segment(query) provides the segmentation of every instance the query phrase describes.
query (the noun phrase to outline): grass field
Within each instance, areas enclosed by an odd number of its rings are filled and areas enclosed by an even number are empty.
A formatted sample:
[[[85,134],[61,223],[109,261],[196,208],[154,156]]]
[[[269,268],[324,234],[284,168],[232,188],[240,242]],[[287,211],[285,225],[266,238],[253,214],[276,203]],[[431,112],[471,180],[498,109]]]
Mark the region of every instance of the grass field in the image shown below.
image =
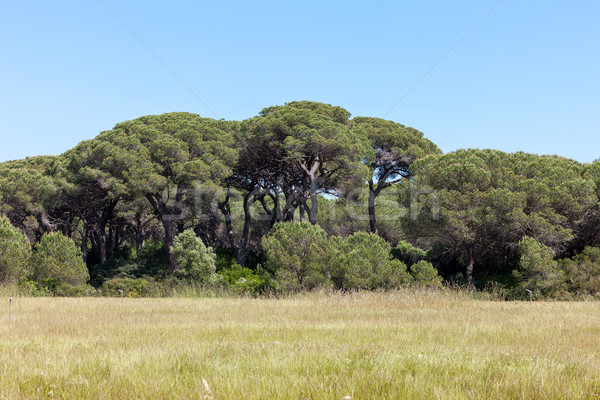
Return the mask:
[[[0,399],[42,398],[147,399],[463,399],[591,399],[600,397],[600,304],[591,302],[501,302],[474,300],[467,295],[407,290],[393,293],[312,294],[282,299],[202,299],[16,298],[13,302],[13,322],[8,324],[8,297],[2,309],[0,328]]]

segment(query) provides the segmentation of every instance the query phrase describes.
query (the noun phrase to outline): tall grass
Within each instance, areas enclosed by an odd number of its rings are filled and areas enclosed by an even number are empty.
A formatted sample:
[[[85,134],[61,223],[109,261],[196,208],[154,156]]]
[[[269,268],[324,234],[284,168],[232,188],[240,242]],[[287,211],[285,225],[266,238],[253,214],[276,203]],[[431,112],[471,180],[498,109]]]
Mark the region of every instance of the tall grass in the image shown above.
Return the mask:
[[[185,399],[345,399],[460,399],[465,398],[500,399],[587,399],[600,396],[600,304],[592,302],[508,302],[473,300],[472,294],[455,291],[437,292],[413,289],[389,293],[313,293],[277,299],[215,298],[120,299],[114,298],[13,298],[13,322],[8,324],[8,297],[0,315],[0,398]]]

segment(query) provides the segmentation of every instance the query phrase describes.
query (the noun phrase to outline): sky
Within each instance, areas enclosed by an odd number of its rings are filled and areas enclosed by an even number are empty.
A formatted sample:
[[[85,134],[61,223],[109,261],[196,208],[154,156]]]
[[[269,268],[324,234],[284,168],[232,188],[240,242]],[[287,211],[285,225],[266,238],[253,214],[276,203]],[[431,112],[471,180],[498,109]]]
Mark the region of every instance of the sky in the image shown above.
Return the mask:
[[[556,154],[588,163],[600,157],[600,1],[590,0],[327,1],[180,1],[52,0],[0,0],[0,162],[39,155],[58,155],[125,120],[153,114],[187,110],[205,117],[241,120],[255,116],[263,108],[296,100],[313,100],[344,107],[355,116],[383,117],[422,131],[446,153],[461,148],[491,148],[509,152],[522,151],[539,154]]]

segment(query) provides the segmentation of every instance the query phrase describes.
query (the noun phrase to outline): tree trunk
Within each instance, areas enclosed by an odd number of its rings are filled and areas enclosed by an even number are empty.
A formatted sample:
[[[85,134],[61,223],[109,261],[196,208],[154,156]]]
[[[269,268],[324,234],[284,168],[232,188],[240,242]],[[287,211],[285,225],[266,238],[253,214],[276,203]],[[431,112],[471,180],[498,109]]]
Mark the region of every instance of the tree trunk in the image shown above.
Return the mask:
[[[375,204],[376,194],[373,187],[373,182],[369,180],[369,189],[368,208],[369,220],[370,232],[378,235],[378,230],[377,226],[375,208]]]
[[[136,226],[135,233],[136,249],[136,253],[138,256],[144,244],[144,231],[143,226],[140,215],[136,215]]]
[[[84,221],[83,225],[83,229],[81,235],[82,236],[81,241],[81,248],[82,256],[84,263],[87,263],[87,249],[88,229],[88,224]]]
[[[114,228],[111,223],[111,225],[109,225],[109,231],[107,247],[107,252],[113,253],[115,248],[115,232]]]
[[[470,248],[467,250],[468,262],[466,269],[466,276],[467,282],[469,286],[473,285],[473,277],[474,259],[473,250],[474,249]]]
[[[254,196],[253,192],[249,192],[243,199],[244,219],[244,223],[239,251],[238,250],[237,260],[238,264],[244,267],[246,259],[248,252],[247,247],[248,247],[250,227],[251,223],[251,211],[250,206],[256,201],[256,197],[252,198]]]
[[[177,271],[177,267],[174,256],[172,253],[172,246],[174,241],[175,235],[175,223],[167,215],[167,218],[161,219],[164,228],[165,234],[164,242],[168,261],[169,265],[170,272],[173,273]]]
[[[98,242],[100,257],[100,264],[104,264],[106,262],[107,254],[106,228],[108,222],[112,216],[114,210],[119,200],[117,199],[110,202],[109,204],[104,210],[100,219],[98,230]]]
[[[223,202],[219,202],[218,206],[222,213],[225,219],[226,231],[229,242],[237,262],[239,258],[239,254],[238,247],[236,243],[231,218],[231,210],[229,202],[230,193],[230,189],[227,187],[227,194],[225,199]]]
[[[316,225],[317,224],[318,204],[317,193],[316,188],[312,188],[310,196],[311,200],[311,205],[309,211],[309,221],[312,225]]]
[[[144,244],[144,236],[142,232],[138,230],[136,233],[136,239],[135,237],[136,243],[136,254],[139,254],[140,253]]]

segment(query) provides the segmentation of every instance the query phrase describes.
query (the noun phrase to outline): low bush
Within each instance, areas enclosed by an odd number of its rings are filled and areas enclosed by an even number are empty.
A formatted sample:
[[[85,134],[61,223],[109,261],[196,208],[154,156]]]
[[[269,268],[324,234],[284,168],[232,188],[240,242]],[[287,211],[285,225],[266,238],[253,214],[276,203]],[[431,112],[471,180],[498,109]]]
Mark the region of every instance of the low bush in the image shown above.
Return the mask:
[[[392,257],[391,252],[391,246],[383,239],[377,235],[369,233],[359,232],[345,239],[332,238],[332,247],[337,247],[336,256],[331,260],[332,279],[338,289],[349,290],[366,290],[398,288],[409,283],[412,279],[408,273],[406,264]]]
[[[411,274],[414,280],[414,283],[420,286],[431,287],[442,287],[442,277],[439,276],[437,269],[429,262],[422,260],[410,266],[410,270]]]
[[[120,296],[122,291],[124,297],[135,298],[145,295],[147,290],[147,286],[149,286],[149,282],[145,279],[139,278],[135,279],[127,278],[113,278],[104,282],[102,286],[101,291],[104,296]]]
[[[230,291],[236,294],[242,294],[246,293],[253,294],[257,294],[265,287],[266,281],[265,277],[248,268],[241,267],[239,264],[234,264],[229,267],[223,269],[218,273],[223,277],[224,281],[228,283],[228,287]]]
[[[262,246],[265,252],[266,261],[264,265],[268,271],[273,274],[273,279],[277,291],[284,292],[295,292],[331,286],[331,282],[327,275],[329,244],[325,231],[321,228],[306,222],[289,222],[275,224],[272,230],[262,241]]]

